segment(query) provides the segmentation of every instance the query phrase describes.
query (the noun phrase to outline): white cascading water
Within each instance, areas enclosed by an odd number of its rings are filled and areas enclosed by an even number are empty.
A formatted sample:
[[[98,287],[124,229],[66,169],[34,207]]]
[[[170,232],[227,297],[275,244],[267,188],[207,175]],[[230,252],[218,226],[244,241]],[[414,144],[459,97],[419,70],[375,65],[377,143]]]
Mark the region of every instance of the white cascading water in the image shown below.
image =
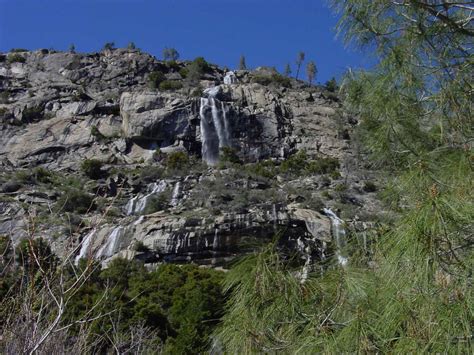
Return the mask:
[[[214,165],[218,162],[219,156],[219,150],[223,147],[227,147],[231,145],[231,136],[230,123],[227,116],[227,109],[225,103],[218,100],[216,97],[220,90],[221,87],[217,86],[204,91],[208,97],[201,98],[200,107],[200,125],[202,145],[202,156],[204,161],[210,165]]]
[[[235,73],[232,71],[228,71],[230,72],[227,72],[224,78],[224,84],[229,85],[237,83],[237,79]]]
[[[312,249],[309,243],[307,244],[303,241],[301,237],[300,236],[297,240],[297,250],[301,253],[302,257],[305,261],[305,263],[303,266],[301,273],[299,273],[300,279],[300,283],[305,283],[311,270],[312,254]]]
[[[105,243],[99,250],[96,255],[97,258],[103,257],[107,258],[112,256],[113,255],[114,255],[118,248],[120,242],[120,238],[122,234],[123,230],[123,227],[119,226],[119,227],[114,228],[110,235],[108,237]]]
[[[90,252],[90,247],[92,240],[92,239],[95,234],[96,230],[94,229],[88,233],[83,239],[81,243],[81,248],[79,253],[76,257],[75,260],[75,265],[77,265],[78,264],[80,259],[87,257]]]
[[[166,189],[167,185],[165,181],[161,181],[158,183],[153,183],[149,189],[150,192],[144,196],[137,195],[128,201],[126,205],[126,211],[127,215],[139,214],[143,212],[151,196],[158,194],[162,192]]]
[[[332,234],[335,241],[336,247],[336,254],[338,261],[340,265],[344,266],[348,263],[348,259],[342,255],[344,249],[346,244],[346,240],[345,237],[346,233],[344,227],[344,223],[332,210],[328,208],[324,208],[324,213],[330,218],[331,222],[332,230]]]
[[[181,192],[181,182],[178,181],[175,185],[172,194],[171,204],[172,206],[176,206],[179,204],[179,200]]]

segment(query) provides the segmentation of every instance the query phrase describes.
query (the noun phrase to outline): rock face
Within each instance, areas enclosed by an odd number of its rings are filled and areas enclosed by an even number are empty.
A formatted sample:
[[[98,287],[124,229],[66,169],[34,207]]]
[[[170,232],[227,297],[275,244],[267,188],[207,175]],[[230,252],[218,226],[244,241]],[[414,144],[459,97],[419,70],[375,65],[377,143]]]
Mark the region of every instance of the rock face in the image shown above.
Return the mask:
[[[354,122],[339,114],[338,98],[321,88],[305,86],[295,80],[262,85],[255,77],[274,73],[238,71],[227,73],[213,66],[196,82],[182,78],[182,70],[188,63],[169,64],[135,50],[119,49],[100,53],[82,54],[41,51],[20,53],[25,62],[11,62],[8,55],[0,55],[0,160],[2,189],[0,233],[11,235],[16,242],[25,235],[23,217],[32,207],[39,216],[54,212],[59,218],[46,218],[35,235],[50,239],[56,253],[63,254],[71,247],[71,236],[78,257],[92,256],[105,260],[121,255],[151,263],[164,261],[220,264],[279,236],[282,247],[289,252],[306,250],[307,260],[322,257],[331,251],[331,223],[319,204],[309,206],[314,199],[326,199],[325,205],[334,204],[332,193],[337,185],[346,184],[349,190],[336,194],[346,198],[352,208],[365,207],[365,212],[376,210],[374,199],[362,191],[361,183],[370,173],[360,169],[350,137]],[[72,177],[82,176],[81,165],[84,159],[102,160],[108,180],[82,181],[82,189],[101,197],[109,209],[88,210],[74,230],[64,233],[64,210],[51,208],[70,188],[66,181]],[[260,165],[251,165],[263,160],[277,166],[303,149],[310,159],[331,158],[339,160],[339,175],[328,176],[312,175],[297,176],[279,173],[263,178],[247,169],[263,169]],[[62,176],[40,184],[37,174],[15,185],[19,169],[41,167]],[[149,75],[157,70],[170,82],[181,83],[175,91],[150,89]],[[178,151],[194,157],[194,165],[178,172],[168,161]],[[240,166],[216,168],[224,147],[228,147]],[[25,188],[44,191],[33,196],[25,194]],[[155,176],[147,174],[154,169],[166,171]],[[105,216],[111,207],[115,216]]]

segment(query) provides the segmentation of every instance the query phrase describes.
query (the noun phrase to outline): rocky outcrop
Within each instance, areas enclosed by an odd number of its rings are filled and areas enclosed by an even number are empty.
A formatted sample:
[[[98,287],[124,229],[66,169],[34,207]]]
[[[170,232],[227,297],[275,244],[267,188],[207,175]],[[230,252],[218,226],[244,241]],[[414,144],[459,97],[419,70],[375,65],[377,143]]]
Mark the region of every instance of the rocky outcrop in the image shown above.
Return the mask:
[[[283,250],[304,252],[306,260],[314,260],[331,251],[331,222],[319,207],[309,201],[324,199],[326,204],[334,205],[332,190],[339,185],[348,185],[348,191],[336,193],[340,201],[360,209],[363,205],[370,211],[376,210],[373,198],[363,192],[361,187],[366,171],[361,169],[350,139],[354,121],[340,114],[337,98],[318,87],[308,87],[294,80],[283,86],[277,82],[264,85],[255,82],[254,75],[277,75],[262,69],[256,72],[238,71],[229,76],[213,65],[199,83],[184,80],[179,72],[187,63],[169,64],[135,50],[121,49],[91,54],[60,53],[45,50],[20,53],[25,63],[0,61],[0,165],[4,171],[0,176],[3,196],[0,223],[0,234],[9,234],[16,241],[25,236],[23,216],[33,208],[44,214],[57,213],[58,218],[46,218],[35,233],[48,239],[59,254],[70,248],[72,239],[78,256],[93,256],[106,261],[118,256],[141,259],[149,263],[190,261],[208,264],[220,264],[240,254],[249,252],[278,235]],[[277,166],[298,151],[305,150],[309,158],[329,157],[340,161],[339,173],[332,176],[297,177],[283,174],[262,178],[240,167],[221,171],[195,163],[192,172],[179,172],[162,178],[167,154],[180,151],[215,165],[223,147],[229,147],[242,164],[259,162],[264,159]],[[89,209],[75,229],[64,235],[63,222],[71,217],[51,208],[62,194],[51,189],[67,190],[60,180],[32,186],[31,179],[14,186],[17,169],[40,167],[56,172],[65,178],[81,175],[81,162],[92,158],[101,160],[105,164],[103,172],[110,175],[108,180],[86,181],[81,187],[89,194],[97,196],[114,211],[114,218],[103,218],[104,208]],[[175,91],[150,89],[147,78],[154,71],[160,71],[167,80],[182,83]],[[147,169],[162,171],[156,176],[147,176]]]

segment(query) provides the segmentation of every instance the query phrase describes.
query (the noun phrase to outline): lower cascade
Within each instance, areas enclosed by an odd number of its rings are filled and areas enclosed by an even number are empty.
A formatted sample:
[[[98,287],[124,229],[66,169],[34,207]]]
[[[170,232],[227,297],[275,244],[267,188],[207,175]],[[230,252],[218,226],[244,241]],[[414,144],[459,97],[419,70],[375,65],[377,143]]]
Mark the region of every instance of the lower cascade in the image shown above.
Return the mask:
[[[175,207],[176,206],[179,204],[179,200],[181,193],[181,183],[179,180],[175,185],[172,194],[171,205]]]
[[[81,248],[78,255],[77,255],[75,259],[75,264],[77,265],[78,264],[80,259],[88,257],[89,252],[90,254],[91,243],[96,231],[94,228],[92,231],[91,231],[85,236],[80,244]]]
[[[219,159],[219,152],[222,147],[231,147],[231,130],[230,123],[227,116],[227,109],[225,103],[220,101],[215,97],[219,91],[219,86],[205,90],[205,92],[209,96],[201,98],[200,107],[200,125],[202,145],[202,159],[210,165],[215,165]]]
[[[108,237],[104,244],[98,251],[96,255],[97,258],[105,257],[106,258],[113,256],[114,254],[117,250],[120,242],[120,238],[123,233],[123,227],[119,226],[119,227],[114,228],[110,235]]]
[[[332,210],[328,208],[324,208],[324,213],[331,219],[332,234],[335,241],[336,249],[336,254],[338,261],[340,265],[345,266],[348,261],[347,257],[342,255],[346,244],[346,233],[344,227],[344,223]]]
[[[166,189],[167,185],[165,181],[161,181],[158,183],[153,183],[149,189],[150,192],[144,196],[138,195],[130,199],[127,203],[125,208],[126,210],[126,214],[129,215],[138,214],[142,213],[145,209],[149,199],[154,195],[158,194],[162,192]]]

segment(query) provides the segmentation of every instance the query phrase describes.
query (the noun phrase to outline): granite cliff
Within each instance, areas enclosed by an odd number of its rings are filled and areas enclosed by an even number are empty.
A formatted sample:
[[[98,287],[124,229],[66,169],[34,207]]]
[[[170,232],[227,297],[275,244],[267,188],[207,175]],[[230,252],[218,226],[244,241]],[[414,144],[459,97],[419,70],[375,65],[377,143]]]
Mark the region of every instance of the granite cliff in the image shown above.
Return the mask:
[[[228,71],[199,59],[192,62],[164,62],[137,50],[118,49],[89,54],[68,53],[45,50],[0,54],[0,183],[0,234],[9,236],[15,243],[28,236],[47,238],[57,255],[98,258],[105,263],[117,256],[140,259],[148,263],[168,261],[220,265],[277,237],[281,246],[290,255],[296,252],[307,265],[314,258],[324,258],[332,253],[341,253],[341,235],[337,230],[342,224],[345,237],[360,237],[362,247],[370,241],[370,227],[380,208],[374,195],[376,187],[352,136],[357,120],[343,115],[337,95],[320,86],[309,86],[299,81],[283,77],[272,68],[258,68],[253,71]]]

